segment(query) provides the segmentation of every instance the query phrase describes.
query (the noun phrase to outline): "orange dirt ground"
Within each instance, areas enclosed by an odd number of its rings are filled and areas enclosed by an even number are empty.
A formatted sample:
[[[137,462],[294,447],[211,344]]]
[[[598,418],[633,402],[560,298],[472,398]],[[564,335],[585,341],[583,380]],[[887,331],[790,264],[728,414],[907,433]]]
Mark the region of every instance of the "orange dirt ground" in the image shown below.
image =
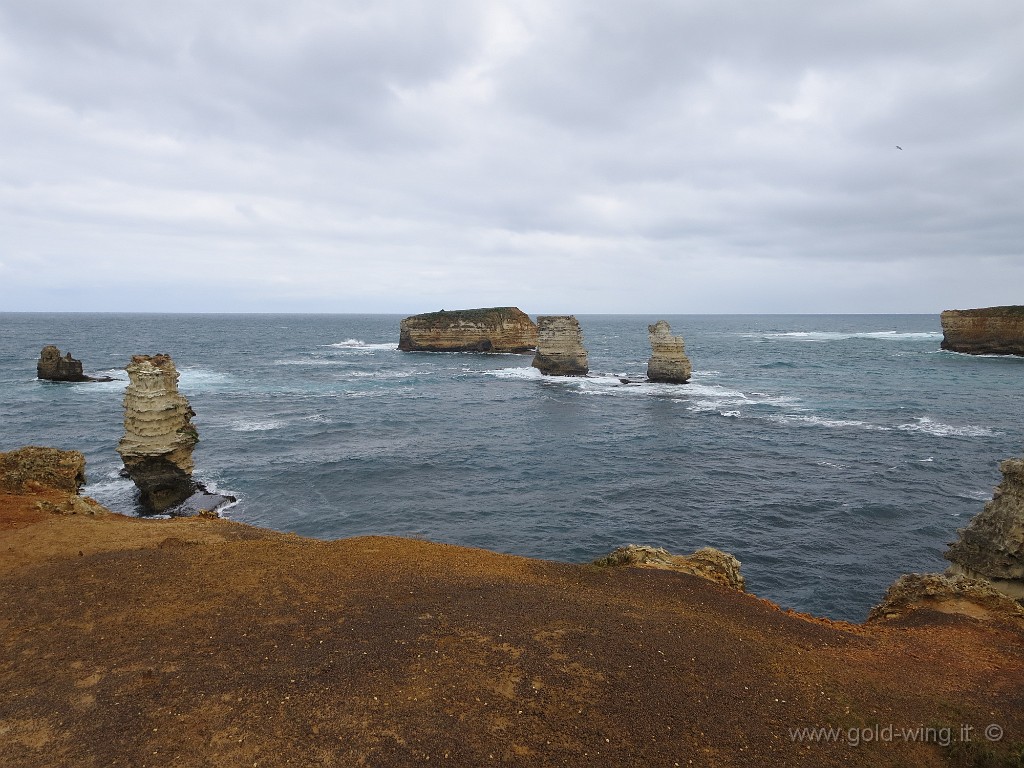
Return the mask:
[[[1018,765],[1024,741],[1024,628],[1020,620],[978,619],[921,609],[888,623],[857,626],[789,615],[767,602],[679,572],[545,562],[413,540],[368,537],[326,543],[210,519],[140,520],[111,514],[59,515],[38,509],[48,492],[0,498],[0,763],[7,766],[405,766],[414,764],[568,766],[874,766]],[[799,743],[790,729],[831,726],[842,734],[840,743]],[[930,727],[927,744],[907,743],[900,729]],[[1002,728],[1000,741],[986,740],[985,728]]]

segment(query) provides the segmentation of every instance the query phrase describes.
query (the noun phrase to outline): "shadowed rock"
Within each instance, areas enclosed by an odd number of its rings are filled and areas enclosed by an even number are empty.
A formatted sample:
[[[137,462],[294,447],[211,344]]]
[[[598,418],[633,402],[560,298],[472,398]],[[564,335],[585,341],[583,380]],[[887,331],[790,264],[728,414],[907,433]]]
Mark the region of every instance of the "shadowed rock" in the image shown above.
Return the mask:
[[[64,382],[99,382],[112,381],[112,377],[92,377],[84,374],[82,361],[72,358],[70,353],[62,356],[59,348],[53,345],[47,345],[41,350],[40,357],[37,363],[37,378],[41,380]]]
[[[1015,599],[1024,599],[1024,459],[1010,459],[1002,462],[999,467],[1004,477],[994,492],[993,497],[959,534],[959,540],[951,544],[944,557],[952,562],[949,572],[987,581],[995,588]]]
[[[571,376],[584,376],[589,372],[587,352],[583,345],[583,335],[576,316],[538,316],[538,331],[537,352],[532,362],[532,366],[538,368],[544,375]]]
[[[653,382],[682,384],[688,382],[692,373],[692,367],[689,359],[686,355],[683,337],[672,335],[669,323],[661,319],[657,323],[648,326],[649,338],[652,354],[648,362],[647,375],[648,379]]]

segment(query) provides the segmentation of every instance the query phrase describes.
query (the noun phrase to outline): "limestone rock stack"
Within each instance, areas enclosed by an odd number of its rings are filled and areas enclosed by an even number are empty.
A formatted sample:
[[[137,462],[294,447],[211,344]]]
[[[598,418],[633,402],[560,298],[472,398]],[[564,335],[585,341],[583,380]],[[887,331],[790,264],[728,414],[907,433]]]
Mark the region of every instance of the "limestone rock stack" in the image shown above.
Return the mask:
[[[180,503],[193,494],[197,487],[192,479],[193,466],[192,453],[199,436],[190,418],[195,415],[186,399],[178,391],[178,374],[171,357],[160,354],[155,356],[135,355],[127,367],[130,381],[125,393],[125,434],[118,446],[127,473],[139,488],[143,505],[151,511],[159,512]]]
[[[943,333],[942,349],[969,354],[991,354],[1024,355],[1024,306],[1000,306],[977,309],[943,311],[940,316]]]
[[[993,587],[1015,599],[1024,599],[1024,459],[1010,459],[999,464],[1004,479],[995,490],[992,500],[988,502],[980,513],[973,518],[967,527],[959,531],[959,539],[949,547],[944,556],[953,563],[948,572],[986,581]]]
[[[583,335],[576,316],[538,316],[537,352],[532,362],[533,367],[538,368],[544,375],[575,376],[584,376],[589,372],[587,352],[583,345]]]
[[[37,377],[42,380],[77,382],[88,381],[87,377],[84,375],[82,362],[73,358],[70,353],[62,357],[59,347],[52,345],[47,345],[41,350],[40,357],[37,363]]]
[[[672,335],[669,323],[660,319],[657,323],[648,326],[649,338],[652,354],[648,362],[647,377],[651,382],[676,383],[687,383],[692,375],[692,367],[689,359],[686,355],[683,337]]]
[[[492,308],[433,312],[407,317],[400,322],[399,350],[405,351],[460,352],[469,351],[519,353],[534,349],[537,343],[537,328],[528,315],[515,307],[498,307]]]

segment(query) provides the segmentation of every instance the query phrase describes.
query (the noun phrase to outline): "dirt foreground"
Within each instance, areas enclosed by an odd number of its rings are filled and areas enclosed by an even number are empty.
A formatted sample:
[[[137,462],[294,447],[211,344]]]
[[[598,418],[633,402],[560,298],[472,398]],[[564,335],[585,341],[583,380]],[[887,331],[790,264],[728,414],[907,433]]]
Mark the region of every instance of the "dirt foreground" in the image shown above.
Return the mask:
[[[791,766],[1019,766],[1024,737],[1024,626],[1019,619],[952,615],[922,607],[894,620],[865,625],[840,624],[784,613],[768,602],[686,574],[629,567],[610,568],[539,561],[413,540],[369,537],[323,543],[216,519],[141,520],[69,506],[63,492],[35,487],[32,493],[0,495],[0,762],[9,766],[406,766],[410,765]],[[822,729],[816,741],[799,729]]]

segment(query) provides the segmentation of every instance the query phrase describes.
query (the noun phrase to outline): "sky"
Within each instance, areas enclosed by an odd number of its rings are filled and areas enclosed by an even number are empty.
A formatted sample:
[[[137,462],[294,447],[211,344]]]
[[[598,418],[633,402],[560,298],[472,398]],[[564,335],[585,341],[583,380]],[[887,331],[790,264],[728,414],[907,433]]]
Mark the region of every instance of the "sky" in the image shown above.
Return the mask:
[[[917,313],[1024,302],[1024,4],[1018,0],[630,0],[216,0],[0,0],[0,311],[413,312],[510,304],[535,313]]]

